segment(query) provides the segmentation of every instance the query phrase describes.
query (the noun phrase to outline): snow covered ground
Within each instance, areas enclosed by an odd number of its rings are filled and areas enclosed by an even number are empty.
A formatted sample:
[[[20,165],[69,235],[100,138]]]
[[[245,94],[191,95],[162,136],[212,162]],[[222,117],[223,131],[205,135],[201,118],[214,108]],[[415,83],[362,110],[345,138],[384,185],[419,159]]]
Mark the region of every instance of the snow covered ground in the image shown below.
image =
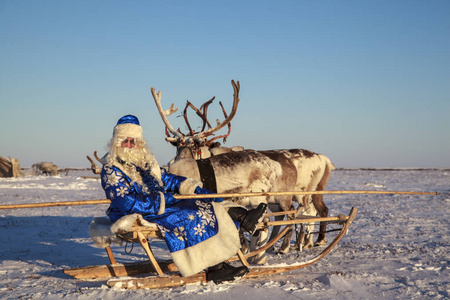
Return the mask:
[[[440,196],[418,195],[326,195],[325,201],[330,210],[330,215],[347,214],[352,206],[358,208],[358,214],[348,234],[330,254],[312,266],[287,273],[249,280],[241,279],[236,282],[217,285],[212,283],[157,290],[131,290],[111,289],[102,281],[83,281],[74,279],[64,274],[61,269],[107,263],[108,259],[103,249],[95,248],[89,237],[88,227],[93,217],[103,216],[108,205],[99,205],[8,210],[0,210],[0,299],[141,299],[145,297],[170,299],[242,299],[450,299],[449,255],[450,229],[448,224],[450,199],[450,170],[335,170],[327,189],[336,190],[442,191]],[[104,195],[98,179],[83,179],[84,175],[91,176],[90,171],[70,171],[68,176],[63,175],[55,177],[37,176],[20,178],[0,178],[0,204],[31,203],[96,199],[103,199]],[[291,252],[287,255],[269,254],[269,264],[292,263],[309,257],[321,250],[316,248],[301,253]],[[146,259],[143,252],[137,245],[131,254],[125,254],[122,247],[114,246],[113,250],[119,263]],[[157,256],[167,256],[163,242],[154,247]]]

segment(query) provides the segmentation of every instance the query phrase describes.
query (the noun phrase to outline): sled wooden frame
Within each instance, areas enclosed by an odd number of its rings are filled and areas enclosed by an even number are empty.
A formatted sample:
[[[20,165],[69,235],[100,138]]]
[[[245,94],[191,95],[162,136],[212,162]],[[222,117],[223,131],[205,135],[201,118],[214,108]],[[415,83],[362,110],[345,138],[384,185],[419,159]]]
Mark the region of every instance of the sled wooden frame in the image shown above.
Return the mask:
[[[134,226],[129,232],[120,232],[118,235],[126,241],[138,242],[143,248],[149,259],[147,262],[142,262],[122,264],[117,263],[113,255],[110,247],[106,247],[106,251],[110,260],[111,264],[107,265],[91,266],[62,270],[64,273],[78,279],[108,279],[107,284],[111,287],[130,289],[175,287],[191,283],[206,282],[206,276],[204,271],[188,277],[182,277],[174,263],[170,261],[157,261],[148,242],[157,239],[162,239],[162,234],[154,223],[154,227],[142,226]],[[357,213],[357,208],[352,208],[348,216],[342,215],[335,217],[309,217],[301,216],[297,219],[285,221],[270,221],[262,223],[258,225],[259,229],[266,229],[271,226],[282,225],[304,224],[314,222],[323,222],[338,223],[343,226],[332,242],[319,254],[314,258],[308,261],[287,266],[249,266],[247,258],[254,256],[268,249],[283,237],[291,227],[287,225],[280,233],[263,247],[255,251],[244,255],[240,250],[236,256],[228,260],[230,262],[240,260],[244,265],[248,266],[250,271],[244,278],[251,278],[290,271],[306,267],[315,263],[328,254],[337,244],[347,232]],[[284,215],[291,214],[296,211],[273,213],[268,213],[267,216]],[[146,277],[139,277],[133,275],[145,274],[157,274]],[[122,276],[132,276],[134,277],[118,278]]]

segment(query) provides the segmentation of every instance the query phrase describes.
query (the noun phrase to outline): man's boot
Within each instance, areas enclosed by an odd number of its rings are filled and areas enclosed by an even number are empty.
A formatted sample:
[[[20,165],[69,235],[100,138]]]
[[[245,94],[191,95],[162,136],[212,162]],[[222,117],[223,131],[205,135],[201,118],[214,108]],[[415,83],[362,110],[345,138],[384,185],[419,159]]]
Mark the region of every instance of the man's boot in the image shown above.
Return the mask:
[[[232,281],[239,277],[242,277],[248,273],[249,269],[245,266],[238,267],[234,267],[227,263],[223,262],[207,269],[206,276],[207,281],[212,281],[217,284],[227,281]]]
[[[228,213],[233,220],[239,222],[241,227],[252,235],[255,233],[258,224],[262,221],[267,210],[267,204],[261,202],[258,207],[254,209],[248,211],[244,208],[240,207],[233,207],[229,208]]]

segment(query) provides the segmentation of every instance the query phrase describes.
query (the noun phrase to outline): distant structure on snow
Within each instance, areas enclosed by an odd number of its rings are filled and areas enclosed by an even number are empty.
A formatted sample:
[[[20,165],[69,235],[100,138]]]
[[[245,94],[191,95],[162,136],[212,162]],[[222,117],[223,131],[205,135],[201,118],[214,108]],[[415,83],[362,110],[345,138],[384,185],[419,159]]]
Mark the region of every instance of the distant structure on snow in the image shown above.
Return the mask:
[[[0,157],[0,177],[21,177],[23,176],[18,159],[12,158],[5,158],[1,156]]]

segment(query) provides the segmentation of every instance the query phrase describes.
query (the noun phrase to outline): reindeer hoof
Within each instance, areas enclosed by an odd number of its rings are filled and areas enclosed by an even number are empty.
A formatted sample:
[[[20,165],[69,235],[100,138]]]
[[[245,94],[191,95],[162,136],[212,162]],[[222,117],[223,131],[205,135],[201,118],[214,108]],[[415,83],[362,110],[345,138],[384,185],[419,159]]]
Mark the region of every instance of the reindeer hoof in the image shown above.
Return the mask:
[[[287,254],[288,253],[290,249],[288,248],[281,249],[281,247],[278,252],[278,254]]]
[[[262,265],[267,263],[267,258],[265,255],[261,257],[253,257],[248,260],[251,264]]]
[[[306,244],[303,246],[303,249],[310,249],[314,247],[314,244],[310,243]]]
[[[326,246],[327,242],[327,240],[325,239],[318,241],[315,242],[314,247],[319,247]]]

